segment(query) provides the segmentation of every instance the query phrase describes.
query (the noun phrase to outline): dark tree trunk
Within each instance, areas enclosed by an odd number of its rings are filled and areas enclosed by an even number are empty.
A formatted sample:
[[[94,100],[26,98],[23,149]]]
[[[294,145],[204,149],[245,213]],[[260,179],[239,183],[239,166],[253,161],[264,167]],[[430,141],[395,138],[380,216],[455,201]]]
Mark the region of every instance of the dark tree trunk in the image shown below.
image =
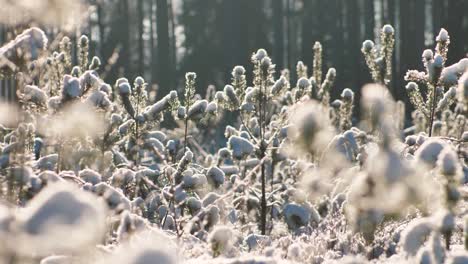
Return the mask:
[[[447,62],[450,64],[457,62],[461,59],[466,56],[467,51],[464,46],[467,41],[468,37],[468,32],[467,27],[463,28],[463,24],[468,17],[467,10],[468,12],[468,4],[466,0],[449,0],[448,3],[448,13],[450,17],[446,23],[449,34],[451,39],[451,43],[449,49]]]
[[[284,69],[284,49],[283,18],[284,14],[283,7],[283,0],[274,0],[272,4],[273,4],[273,24],[274,32],[273,55],[273,59],[277,66],[278,71]]]
[[[143,0],[138,0],[137,3],[138,23],[138,62],[137,64],[138,74],[144,76],[145,61],[144,58],[144,42],[143,38],[144,22],[144,5]]]
[[[171,89],[171,81],[172,77],[171,72],[172,65],[170,63],[170,52],[169,29],[169,25],[168,8],[168,4],[167,0],[156,0],[156,13],[157,35],[157,45],[156,49],[158,59],[156,72],[156,76],[158,76],[159,90],[159,97],[166,95]]]

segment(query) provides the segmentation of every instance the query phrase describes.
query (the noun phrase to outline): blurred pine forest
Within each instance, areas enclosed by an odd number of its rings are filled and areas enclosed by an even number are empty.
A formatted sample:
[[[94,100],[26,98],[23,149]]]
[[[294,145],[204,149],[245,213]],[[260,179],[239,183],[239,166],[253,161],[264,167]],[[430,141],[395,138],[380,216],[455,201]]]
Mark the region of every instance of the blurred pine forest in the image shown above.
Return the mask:
[[[407,69],[422,69],[421,54],[426,47],[432,47],[435,36],[442,27],[447,29],[451,37],[448,59],[449,65],[468,55],[468,0],[462,0],[234,0],[87,0],[88,11],[83,22],[72,32],[64,32],[58,28],[44,27],[51,40],[59,39],[65,34],[76,40],[81,34],[87,34],[91,41],[91,55],[98,55],[106,66],[103,74],[106,82],[112,83],[116,78],[124,76],[132,80],[140,74],[154,86],[157,84],[159,97],[182,84],[185,72],[194,70],[197,74],[197,89],[202,95],[209,84],[214,84],[219,91],[230,79],[230,73],[234,65],[244,65],[250,73],[250,54],[259,48],[264,48],[271,54],[278,73],[285,67],[291,71],[292,84],[296,81],[295,71],[296,63],[299,59],[311,67],[313,58],[312,47],[315,41],[320,41],[324,48],[324,68],[333,67],[337,68],[337,78],[333,98],[337,97],[342,88],[348,87],[357,92],[359,98],[359,87],[371,80],[360,50],[363,40],[379,37],[379,28],[388,23],[394,25],[396,32],[396,50],[394,57],[393,80],[389,87],[396,98],[405,100],[403,77]],[[16,32],[20,32],[21,26],[9,27],[3,25],[0,29],[0,39],[2,43],[12,38]],[[12,98],[15,94],[8,90],[8,80],[1,80],[0,96]]]

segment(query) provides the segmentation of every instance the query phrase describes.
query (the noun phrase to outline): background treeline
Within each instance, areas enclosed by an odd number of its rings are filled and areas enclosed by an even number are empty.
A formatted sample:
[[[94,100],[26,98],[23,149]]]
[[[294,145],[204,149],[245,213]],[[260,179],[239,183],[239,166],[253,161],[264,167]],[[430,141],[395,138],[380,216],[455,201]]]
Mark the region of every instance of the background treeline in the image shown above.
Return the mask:
[[[182,84],[185,72],[194,70],[197,74],[197,89],[202,95],[209,84],[214,84],[219,91],[230,79],[230,72],[234,65],[244,65],[250,72],[250,54],[262,46],[272,55],[278,74],[283,67],[290,69],[292,84],[296,79],[295,72],[296,62],[301,59],[308,66],[312,65],[312,45],[319,40],[324,48],[324,68],[335,67],[337,71],[336,85],[331,97],[336,97],[346,86],[359,93],[359,87],[371,80],[360,51],[363,40],[377,38],[382,25],[389,23],[396,28],[396,50],[394,57],[393,81],[390,86],[397,99],[405,99],[403,76],[408,69],[422,69],[421,54],[424,48],[433,46],[434,37],[442,26],[449,31],[451,38],[448,62],[453,63],[466,56],[468,49],[468,0],[247,0],[88,0],[89,13],[76,32],[63,33],[59,29],[45,28],[51,39],[59,39],[64,33],[75,39],[82,34],[89,35],[91,42],[91,54],[101,57],[106,66],[102,71],[105,80],[111,83],[117,78],[123,76],[132,79],[141,74],[154,87],[159,86],[159,97]],[[7,41],[19,28],[2,27],[0,31],[1,42]],[[1,96],[13,97],[13,93],[6,88],[11,81],[1,80]]]

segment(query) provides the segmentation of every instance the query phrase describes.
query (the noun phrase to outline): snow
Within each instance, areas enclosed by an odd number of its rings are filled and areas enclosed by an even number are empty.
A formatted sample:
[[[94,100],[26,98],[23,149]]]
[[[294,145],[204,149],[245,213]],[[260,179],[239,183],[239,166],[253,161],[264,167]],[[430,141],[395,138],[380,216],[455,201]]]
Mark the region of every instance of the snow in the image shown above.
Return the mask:
[[[300,226],[304,226],[308,224],[311,219],[311,213],[309,209],[308,211],[308,208],[301,206],[297,204],[290,203],[285,206],[283,210],[284,217],[286,222],[291,229],[296,229],[300,227]]]
[[[461,174],[461,166],[460,166],[456,152],[449,146],[445,146],[438,156],[437,165],[439,167],[442,174],[448,176],[446,177],[451,177],[458,174]]]
[[[65,75],[63,81],[63,89],[62,93],[63,97],[72,99],[77,97],[81,95],[80,81],[78,78],[70,76],[71,75]]]
[[[305,90],[309,89],[310,85],[311,85],[309,80],[306,78],[303,77],[301,78],[297,81],[297,87],[301,90]]]
[[[220,186],[224,183],[225,175],[225,174],[222,170],[217,167],[212,167],[208,169],[207,173],[207,177],[208,181],[212,186],[216,188]]]
[[[78,252],[87,248],[92,247],[104,237],[105,231],[105,221],[106,211],[102,203],[92,195],[80,190],[75,187],[68,184],[50,184],[42,191],[22,210],[18,212],[16,224],[20,231],[15,238],[17,242],[18,250],[24,253],[34,252],[38,253],[53,252]],[[73,236],[70,236],[70,230],[73,230]]]
[[[449,40],[449,35],[447,31],[443,28],[442,28],[439,33],[437,37],[436,36],[436,41],[445,42]]]
[[[468,69],[468,58],[464,58],[459,61],[459,62],[446,67],[442,70],[440,81],[444,86],[449,87],[458,84],[458,80],[461,75],[465,73]]]
[[[192,105],[191,106],[187,112],[187,118],[192,119],[198,119],[202,118],[206,110],[208,105],[208,101],[206,100],[198,100]]]
[[[97,172],[91,169],[84,169],[79,172],[78,176],[86,182],[88,182],[94,185],[95,185],[101,182],[102,180],[102,179],[101,175]]]
[[[405,252],[410,255],[416,255],[420,247],[422,246],[433,229],[430,219],[424,218],[419,218],[421,219],[416,219],[409,223],[409,224],[401,234],[401,238],[400,245]]]
[[[394,34],[394,29],[391,25],[387,24],[383,26],[382,31],[384,33],[388,35]]]
[[[215,255],[228,251],[232,245],[232,240],[234,235],[232,230],[230,227],[226,226],[216,226],[213,230],[209,235],[208,240],[211,245],[211,249],[213,250]]]
[[[435,164],[440,153],[444,148],[446,145],[446,143],[438,139],[432,139],[432,138],[425,141],[422,144],[415,153],[415,156],[417,160],[422,162],[432,167],[436,165],[437,164]]]
[[[373,41],[369,40],[365,40],[362,45],[362,49],[366,52],[370,52],[374,47],[375,46]]]
[[[254,149],[254,145],[248,140],[244,138],[237,136],[231,136],[229,139],[228,144],[229,148],[232,152],[232,156],[237,159],[243,159],[253,153]]]
[[[30,101],[40,106],[46,105],[47,101],[47,97],[44,91],[42,91],[39,87],[32,85],[26,85],[24,88],[24,98],[26,101]]]

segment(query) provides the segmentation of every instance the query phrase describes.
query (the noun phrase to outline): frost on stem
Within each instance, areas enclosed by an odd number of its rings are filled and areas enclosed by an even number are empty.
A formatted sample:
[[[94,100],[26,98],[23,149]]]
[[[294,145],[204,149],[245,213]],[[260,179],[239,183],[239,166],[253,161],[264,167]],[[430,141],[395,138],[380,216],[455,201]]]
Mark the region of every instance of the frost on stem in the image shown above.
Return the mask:
[[[173,110],[177,109],[179,105],[178,96],[176,91],[171,91],[170,93],[154,104],[145,108],[143,114],[146,120],[151,121],[162,121],[163,117],[163,113],[166,111]]]
[[[322,99],[322,101],[323,105],[327,106],[328,105],[330,100],[330,96],[329,93],[335,81],[336,75],[336,69],[334,68],[330,68],[327,72],[325,79],[321,86],[319,93],[319,95]]]
[[[281,94],[283,92],[289,89],[289,83],[287,80],[284,76],[282,76],[272,85],[271,90],[271,95],[273,96],[277,96]]]
[[[245,73],[245,68],[242,66],[237,65],[239,66],[235,66],[231,74],[232,76],[232,86],[234,87],[236,95],[238,99],[238,101],[243,101],[247,85]]]
[[[342,103],[340,107],[340,127],[342,131],[345,131],[351,128],[352,124],[352,119],[351,121],[354,99],[354,93],[351,89],[347,88],[345,88],[342,92],[341,96],[342,100],[341,99]]]
[[[202,118],[203,118],[207,109],[208,103],[206,100],[197,100],[199,101],[195,101],[188,110],[186,114],[186,117],[191,120],[198,120]]]
[[[440,55],[443,59],[443,63],[444,65],[447,60],[448,46],[450,43],[450,38],[448,33],[443,27],[436,38],[437,45],[436,46],[436,53]]]
[[[87,36],[86,35],[82,35],[79,40],[78,43],[78,63],[80,67],[81,71],[81,72],[85,72],[88,68],[89,45],[89,40]]]
[[[185,76],[186,81],[185,86],[184,102],[184,106],[189,109],[193,102],[193,98],[195,94],[195,89],[196,73],[192,72],[187,72]]]
[[[0,48],[0,57],[3,61],[0,66],[0,73],[8,75],[11,74],[18,69],[25,69],[28,62],[38,59],[41,53],[47,48],[48,40],[44,32],[40,29],[36,27],[31,28],[27,29],[17,36],[11,41]]]
[[[224,96],[223,100],[224,102],[223,106],[227,109],[233,111],[239,108],[240,104],[239,98],[237,93],[235,92],[234,87],[230,85],[226,85],[224,88],[223,93],[224,91]]]
[[[414,107],[426,116],[426,119],[430,115],[429,111],[426,107],[419,89],[419,86],[414,82],[409,82],[406,86],[406,90],[409,96],[410,102],[412,103]]]
[[[319,84],[321,84],[322,80],[322,45],[319,43],[321,42],[315,42],[313,48],[314,55],[313,62],[313,79],[314,77],[316,83]]]
[[[307,72],[308,68],[307,67],[302,61],[298,61],[296,67],[297,78],[299,79],[302,78],[308,78],[308,74]]]
[[[92,70],[97,71],[101,66],[101,61],[98,56],[93,56],[92,61],[91,59],[91,64],[89,66],[89,70]]]

